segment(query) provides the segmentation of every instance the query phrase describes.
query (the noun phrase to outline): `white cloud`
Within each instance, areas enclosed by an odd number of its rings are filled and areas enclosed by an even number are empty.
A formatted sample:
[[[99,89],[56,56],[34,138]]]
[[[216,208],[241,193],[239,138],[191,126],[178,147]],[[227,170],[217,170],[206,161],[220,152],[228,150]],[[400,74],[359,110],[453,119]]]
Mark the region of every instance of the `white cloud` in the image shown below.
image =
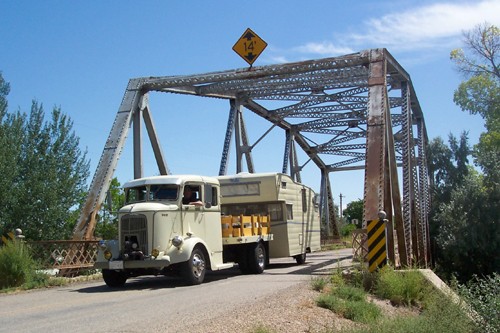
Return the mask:
[[[290,62],[290,60],[283,56],[268,56],[266,62],[269,63],[273,64],[276,63],[286,63]]]
[[[296,48],[294,50],[302,53],[309,53],[318,54],[324,56],[331,56],[351,53],[355,52],[351,48],[342,46],[336,46],[330,42],[325,41],[320,43],[311,42]]]
[[[378,18],[371,18],[360,25],[362,32],[356,28],[357,32],[343,35],[337,38],[335,43],[328,41],[308,43],[295,48],[294,50],[302,53],[317,54],[323,56],[332,56],[351,53],[363,49],[378,47],[383,47],[391,50],[406,51],[420,50],[432,48],[442,48],[449,49],[459,46],[463,31],[470,30],[477,25],[486,22],[500,26],[500,0],[485,0],[481,1],[466,1],[444,2],[408,9],[404,11],[390,13]]]
[[[500,0],[487,0],[475,3],[439,3],[422,7],[417,7],[403,12],[387,14],[381,18],[372,18],[364,24],[366,33],[357,33],[350,36],[357,44],[373,44],[384,47],[403,49],[410,49],[426,47],[447,47],[461,37],[463,31],[472,29],[476,25],[487,22],[497,25],[500,23]]]

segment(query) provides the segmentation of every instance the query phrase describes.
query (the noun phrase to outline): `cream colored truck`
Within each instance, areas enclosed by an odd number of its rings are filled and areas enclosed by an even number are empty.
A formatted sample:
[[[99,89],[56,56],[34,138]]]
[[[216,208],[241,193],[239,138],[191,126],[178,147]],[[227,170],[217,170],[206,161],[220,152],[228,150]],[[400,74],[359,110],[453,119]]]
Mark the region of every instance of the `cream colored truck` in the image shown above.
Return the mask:
[[[294,257],[299,265],[306,261],[306,253],[313,252],[320,250],[320,220],[317,201],[317,197],[312,189],[291,179],[288,175],[280,173],[240,173],[236,175],[217,177],[221,187],[222,213],[226,215],[243,214],[247,215],[260,214],[270,215],[271,225],[274,240],[269,243],[269,258]]]
[[[221,215],[221,195],[218,178],[189,175],[178,175],[174,176],[160,176],[137,179],[125,184],[126,205],[119,210],[118,240],[100,240],[98,257],[94,267],[101,269],[105,283],[110,287],[122,287],[128,278],[144,275],[154,275],[178,272],[182,274],[188,284],[199,284],[203,282],[206,270],[218,270],[233,267],[236,262],[244,273],[262,273],[268,261],[269,245],[273,239],[270,228],[269,216],[265,214],[254,214],[244,215],[233,210],[233,215]],[[191,197],[184,198],[187,189],[191,190]]]

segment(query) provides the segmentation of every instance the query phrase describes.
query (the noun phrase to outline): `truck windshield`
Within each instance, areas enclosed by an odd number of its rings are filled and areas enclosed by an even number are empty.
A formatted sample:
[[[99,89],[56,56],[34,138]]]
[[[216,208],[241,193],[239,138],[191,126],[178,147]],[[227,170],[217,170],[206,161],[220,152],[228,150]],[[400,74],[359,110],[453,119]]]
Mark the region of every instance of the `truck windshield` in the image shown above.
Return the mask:
[[[132,203],[136,202],[145,201],[146,200],[146,196],[147,190],[145,186],[142,186],[138,187],[128,188],[125,190],[126,198],[126,203]]]
[[[179,187],[176,185],[167,185],[161,184],[159,185],[151,185],[149,195],[149,200],[172,200],[174,201],[178,199],[178,193]]]

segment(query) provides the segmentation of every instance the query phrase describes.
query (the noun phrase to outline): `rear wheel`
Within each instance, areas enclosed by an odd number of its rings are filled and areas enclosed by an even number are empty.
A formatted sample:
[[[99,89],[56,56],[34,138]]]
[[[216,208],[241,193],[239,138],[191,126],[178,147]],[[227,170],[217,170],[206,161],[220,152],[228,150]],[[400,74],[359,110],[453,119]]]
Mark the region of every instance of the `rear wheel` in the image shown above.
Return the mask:
[[[126,284],[127,277],[124,272],[116,271],[115,270],[103,269],[102,272],[103,279],[107,286],[113,288],[122,287]]]
[[[305,263],[306,261],[306,253],[302,253],[302,254],[294,256],[294,258],[295,258],[298,265],[301,265]]]
[[[183,264],[182,272],[187,283],[191,285],[197,285],[203,282],[206,270],[206,265],[205,256],[202,250],[198,247],[194,248],[188,261]]]
[[[253,248],[252,246],[248,248],[248,268],[249,272],[256,274],[260,274],[264,272],[266,261],[266,251],[264,245],[261,243],[257,243]]]

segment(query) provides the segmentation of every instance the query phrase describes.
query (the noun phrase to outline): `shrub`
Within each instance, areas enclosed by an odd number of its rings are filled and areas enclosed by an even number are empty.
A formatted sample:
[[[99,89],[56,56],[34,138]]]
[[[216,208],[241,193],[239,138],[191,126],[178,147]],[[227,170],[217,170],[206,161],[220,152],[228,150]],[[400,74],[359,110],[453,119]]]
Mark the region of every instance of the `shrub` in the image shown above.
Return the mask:
[[[37,266],[35,261],[33,259],[26,244],[18,240],[8,240],[0,249],[0,289],[15,287],[18,287],[33,280],[35,276],[35,271]]]
[[[494,273],[482,279],[475,276],[465,285],[459,286],[459,292],[461,296],[463,296],[471,308],[478,316],[475,316],[477,328],[484,332],[500,332],[500,274]]]
[[[424,296],[429,288],[423,275],[419,272],[415,270],[405,271],[396,271],[387,265],[379,273],[374,292],[379,297],[390,300],[394,305],[419,305],[424,300]]]
[[[327,284],[327,280],[322,277],[313,277],[311,281],[311,285],[313,290],[318,291],[322,291],[326,285]]]
[[[351,236],[352,232],[357,229],[357,226],[354,224],[349,224],[342,226],[341,231],[341,235],[344,237]]]
[[[351,301],[363,301],[366,299],[366,295],[364,291],[361,289],[355,287],[349,286],[341,286],[337,288],[336,288],[331,291],[332,294],[342,299],[343,299]]]
[[[362,289],[346,285],[340,285],[339,287],[333,288],[329,294],[323,294],[319,296],[316,302],[318,306],[328,309],[347,319],[349,319],[357,322],[368,323],[374,322],[381,314],[380,309],[374,304],[366,301],[366,294]]]

